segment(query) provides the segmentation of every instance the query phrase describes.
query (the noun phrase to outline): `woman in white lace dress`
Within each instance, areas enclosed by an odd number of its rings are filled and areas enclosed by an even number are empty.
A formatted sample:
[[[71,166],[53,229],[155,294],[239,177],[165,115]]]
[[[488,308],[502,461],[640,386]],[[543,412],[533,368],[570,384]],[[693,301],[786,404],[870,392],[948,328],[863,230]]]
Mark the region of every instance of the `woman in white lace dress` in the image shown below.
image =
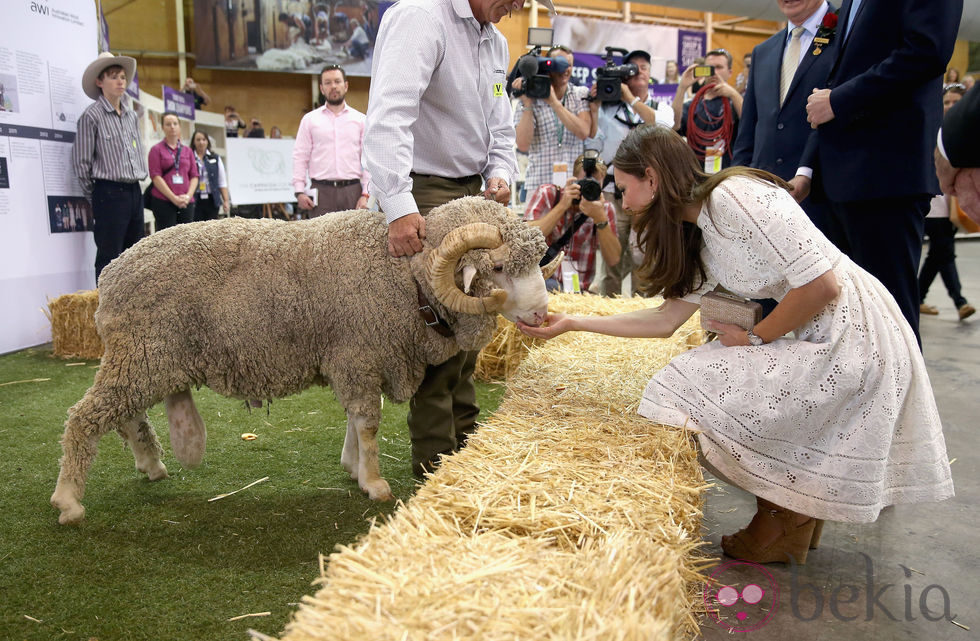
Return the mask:
[[[733,168],[711,177],[704,174],[684,140],[664,127],[646,126],[633,131],[621,145],[614,160],[616,183],[623,192],[623,206],[637,215],[647,294],[663,293],[666,302],[658,308],[605,317],[572,317],[554,313],[543,328],[521,327],[529,335],[548,338],[573,329],[626,337],[668,337],[698,309],[701,295],[720,285],[742,297],[779,300],[777,307],[751,331],[715,322],[719,339],[678,356],[654,376],[645,390],[638,412],[656,422],[696,430],[703,456],[714,473],[757,496],[758,511],[746,528],[722,540],[722,549],[731,556],[763,563],[789,560],[804,563],[808,549],[816,548],[823,519],[853,522],[874,522],[882,508],[891,504],[944,500],[954,494],[938,412],[915,336],[883,284],[844,256],[812,224],[778,178],[752,169]]]

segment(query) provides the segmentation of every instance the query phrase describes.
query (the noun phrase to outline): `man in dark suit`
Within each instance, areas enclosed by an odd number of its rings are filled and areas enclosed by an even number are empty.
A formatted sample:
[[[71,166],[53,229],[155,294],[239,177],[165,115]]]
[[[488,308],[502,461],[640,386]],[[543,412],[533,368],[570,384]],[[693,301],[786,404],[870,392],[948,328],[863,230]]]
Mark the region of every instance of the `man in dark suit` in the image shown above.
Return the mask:
[[[976,145],[980,137],[980,89],[973,88],[946,113],[938,142],[935,159],[938,177],[944,193],[958,197],[960,206],[971,219],[980,224],[980,146]]]
[[[829,199],[831,217],[842,230],[832,238],[854,261],[877,277],[891,292],[917,335],[919,307],[917,275],[925,217],[932,194],[940,193],[932,158],[942,114],[940,101],[942,76],[953,50],[964,0],[844,0],[840,13],[839,51],[825,89],[815,89],[807,101],[808,120],[818,131],[809,139],[802,163],[813,168],[814,194]]]
[[[734,151],[734,163],[766,170],[791,183],[797,196],[800,191],[796,186],[811,177],[808,171],[797,177],[799,162],[812,130],[806,118],[806,102],[813,89],[824,87],[837,53],[837,46],[841,38],[837,34],[835,9],[825,0],[806,0],[799,2],[776,0],[788,23],[787,28],[754,48],[742,110],[742,118]],[[801,198],[801,205],[818,228],[826,234],[830,233],[826,203],[814,202],[809,198]]]

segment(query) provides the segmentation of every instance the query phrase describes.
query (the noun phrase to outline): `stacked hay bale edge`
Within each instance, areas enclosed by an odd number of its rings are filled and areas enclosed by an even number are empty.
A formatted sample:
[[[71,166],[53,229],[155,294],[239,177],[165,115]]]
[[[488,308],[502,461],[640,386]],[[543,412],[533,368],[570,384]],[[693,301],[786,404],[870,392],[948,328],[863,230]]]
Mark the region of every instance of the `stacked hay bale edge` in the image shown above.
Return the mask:
[[[704,483],[690,434],[650,423],[634,413],[643,388],[652,373],[703,338],[695,316],[671,339],[641,341],[572,333],[531,349],[510,379],[506,399],[460,453],[447,460],[408,503],[384,524],[377,525],[358,543],[332,554],[315,596],[305,598],[283,635],[283,641],[342,639],[676,639],[696,636],[702,571],[710,562],[699,550]],[[552,310],[614,313],[657,303],[562,295],[553,297]]]
[[[53,354],[65,358],[100,359],[104,350],[103,345],[95,327],[94,314],[98,305],[98,290],[85,290],[63,295],[49,301],[48,308],[45,312],[51,323],[52,334]]]

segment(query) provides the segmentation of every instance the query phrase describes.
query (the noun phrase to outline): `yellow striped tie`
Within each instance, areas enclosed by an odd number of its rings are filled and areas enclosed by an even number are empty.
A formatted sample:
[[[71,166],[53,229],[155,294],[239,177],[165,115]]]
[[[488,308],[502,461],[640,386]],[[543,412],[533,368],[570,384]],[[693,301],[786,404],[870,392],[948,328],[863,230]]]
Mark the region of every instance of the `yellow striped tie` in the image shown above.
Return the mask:
[[[780,106],[784,103],[785,99],[794,77],[799,64],[799,58],[801,42],[801,36],[804,31],[804,27],[799,26],[792,29],[792,37],[783,59],[781,76],[780,91]]]

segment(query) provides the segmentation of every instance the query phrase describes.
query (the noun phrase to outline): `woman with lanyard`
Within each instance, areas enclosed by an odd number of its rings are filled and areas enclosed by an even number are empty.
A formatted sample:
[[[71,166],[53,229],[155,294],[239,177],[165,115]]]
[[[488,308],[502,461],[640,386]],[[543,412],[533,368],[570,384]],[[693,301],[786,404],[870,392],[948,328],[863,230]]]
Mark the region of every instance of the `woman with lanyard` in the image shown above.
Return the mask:
[[[194,193],[194,221],[217,219],[219,209],[227,216],[230,210],[230,201],[228,193],[225,169],[221,158],[212,152],[210,140],[207,134],[200,130],[195,130],[192,140],[199,177],[198,187]]]
[[[173,112],[166,112],[160,117],[165,139],[150,148],[148,160],[149,172],[153,185],[151,192],[151,207],[155,220],[155,227],[157,231],[182,223],[192,222],[194,218],[194,203],[193,196],[197,187],[199,175],[197,164],[190,149],[183,145],[180,139],[181,130],[179,117]]]

